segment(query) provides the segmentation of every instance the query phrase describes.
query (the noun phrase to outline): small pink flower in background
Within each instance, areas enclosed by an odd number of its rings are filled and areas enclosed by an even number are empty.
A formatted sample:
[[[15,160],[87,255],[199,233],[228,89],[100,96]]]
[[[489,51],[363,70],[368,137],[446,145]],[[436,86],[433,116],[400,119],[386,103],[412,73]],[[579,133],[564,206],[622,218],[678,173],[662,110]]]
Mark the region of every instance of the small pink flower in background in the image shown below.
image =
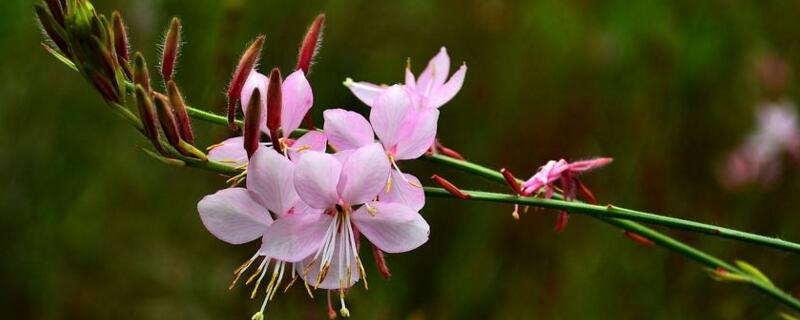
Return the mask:
[[[358,255],[359,235],[363,234],[370,242],[385,252],[396,253],[413,250],[428,240],[429,226],[418,212],[408,206],[383,199],[374,201],[384,189],[391,170],[387,159],[379,143],[372,144],[332,155],[309,150],[299,160],[294,171],[294,184],[298,195],[308,206],[325,213],[305,214],[289,214],[273,223],[265,234],[263,251],[269,255],[285,261],[298,261],[298,271],[303,278],[315,287],[332,290],[339,289],[342,308],[345,315],[344,291],[365,276],[363,266]]]
[[[759,107],[756,112],[756,128],[746,139],[743,145],[733,152],[729,157],[721,178],[723,185],[730,188],[734,188],[757,182],[764,188],[771,186],[777,179],[783,171],[781,157],[786,154],[796,160],[800,160],[800,129],[798,125],[798,119],[795,105],[788,101],[778,103],[766,104]]]
[[[262,280],[268,272],[271,262],[273,269],[272,274],[260,312],[262,315],[267,303],[275,294],[287,270],[292,278],[296,277],[295,266],[266,253],[265,247],[270,225],[289,216],[318,215],[323,211],[311,208],[301,201],[295,189],[293,181],[295,166],[293,162],[270,148],[258,148],[248,164],[247,188],[227,188],[205,197],[198,203],[198,209],[202,222],[211,233],[219,239],[232,244],[242,244],[261,238],[262,246],[252,257],[236,270],[232,288],[238,280],[254,263],[258,269],[247,279],[246,284],[256,280],[251,296],[255,296]],[[263,258],[260,263],[255,263],[259,258]]]
[[[528,196],[535,194],[543,194],[544,198],[551,198],[558,187],[566,201],[576,200],[579,193],[588,201],[592,203],[596,203],[596,199],[592,192],[578,179],[578,175],[606,165],[614,160],[611,158],[596,158],[594,159],[574,162],[570,163],[563,159],[557,161],[551,160],[541,167],[537,173],[521,185],[521,195]],[[568,218],[568,213],[562,210],[559,214],[555,229],[559,233],[566,225]],[[515,214],[519,208],[515,206]],[[561,182],[557,185],[554,183]]]
[[[434,142],[436,134],[439,111],[435,109],[418,110],[414,107],[409,94],[400,85],[395,85],[388,88],[376,98],[374,105],[370,112],[370,120],[368,121],[358,113],[339,109],[329,109],[324,112],[324,131],[332,147],[340,151],[350,150],[372,144],[377,136],[384,153],[395,170],[389,178],[389,185],[386,193],[393,192],[393,181],[400,179],[420,190],[414,192],[404,187],[394,191],[400,193],[407,191],[415,195],[408,194],[409,199],[419,199],[422,192],[421,187],[417,178],[400,171],[397,161],[415,159],[423,155]],[[407,198],[398,194],[398,200]],[[413,208],[413,203],[405,203]]]
[[[423,72],[416,79],[408,66],[405,72],[405,88],[411,96],[416,107],[421,108],[438,108],[451,100],[461,89],[467,69],[466,64],[462,64],[458,70],[448,79],[450,64],[450,59],[447,53],[446,48],[442,47],[437,55],[432,58]],[[344,83],[362,102],[371,107],[375,104],[375,101],[388,87],[365,82],[355,82],[348,78]]]

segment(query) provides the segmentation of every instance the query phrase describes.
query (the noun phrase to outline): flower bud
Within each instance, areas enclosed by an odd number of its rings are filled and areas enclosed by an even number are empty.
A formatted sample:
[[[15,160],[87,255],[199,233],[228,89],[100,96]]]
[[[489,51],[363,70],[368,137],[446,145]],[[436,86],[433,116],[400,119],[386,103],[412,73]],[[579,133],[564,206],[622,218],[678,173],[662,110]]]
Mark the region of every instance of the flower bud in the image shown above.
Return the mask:
[[[447,180],[435,174],[431,178],[432,180],[443,188],[450,193],[460,199],[465,200],[470,199],[470,195],[465,193],[453,184]]]
[[[296,69],[302,69],[305,74],[309,74],[311,65],[315,56],[316,55],[321,44],[322,34],[325,18],[325,14],[319,14],[311,24],[304,38],[298,54],[298,59]]]
[[[236,112],[235,106],[241,94],[241,91],[250,73],[255,67],[258,61],[265,39],[264,35],[259,35],[243,54],[234,72],[228,88],[227,95],[228,102],[227,107],[227,114],[229,125],[232,130],[236,128],[235,118]]]
[[[261,116],[263,112],[261,102],[260,104],[261,97],[261,93],[259,89],[255,88],[251,96],[248,106],[246,106],[247,110],[244,126],[244,147],[247,152],[248,158],[252,157],[259,146],[261,131]]]
[[[144,134],[150,139],[159,153],[164,154],[164,150],[160,143],[158,130],[156,124],[156,113],[148,92],[143,86],[137,84],[135,93],[140,119],[142,122],[144,130]]]
[[[158,117],[160,121],[162,129],[170,145],[177,148],[180,143],[180,135],[174,113],[167,97],[160,93],[155,92],[154,95],[155,104],[158,111]]]
[[[58,48],[64,55],[69,57],[69,47],[65,39],[66,32],[52,15],[48,11],[48,9],[41,5],[35,5],[35,9],[37,17],[44,32],[48,37]]]
[[[94,71],[89,72],[89,76],[90,80],[94,86],[101,94],[106,101],[119,103],[121,100],[115,89],[114,85],[105,77],[101,73]]]
[[[273,131],[277,132],[281,124],[282,102],[282,80],[280,72],[278,68],[273,68],[269,77],[269,83],[267,93],[267,121],[266,125],[269,130],[271,135]],[[276,140],[280,138],[273,134],[272,139]]]
[[[192,127],[184,99],[180,92],[176,83],[172,79],[166,84],[170,102],[174,109],[180,132],[181,138],[191,144],[194,144],[194,136]]]
[[[171,21],[170,26],[165,36],[162,48],[161,71],[162,78],[166,83],[173,78],[178,56],[180,54],[181,42],[181,29],[182,27],[180,21],[176,16]]]
[[[46,3],[49,10],[53,17],[59,25],[64,26],[64,10],[65,6],[62,4],[61,0],[45,0],[44,2]]]
[[[390,279],[391,275],[383,253],[380,249],[373,244],[372,246],[372,250],[376,265],[379,269],[380,272],[385,279]]]
[[[129,44],[128,40],[127,31],[121,16],[118,11],[114,11],[112,15],[113,24],[114,32],[114,39],[115,43],[114,47],[118,58],[122,61],[127,61],[130,59],[129,54]]]
[[[143,56],[139,51],[134,54],[134,81],[137,85],[141,85],[146,92],[151,92],[152,88],[150,82],[150,77],[146,62]]]

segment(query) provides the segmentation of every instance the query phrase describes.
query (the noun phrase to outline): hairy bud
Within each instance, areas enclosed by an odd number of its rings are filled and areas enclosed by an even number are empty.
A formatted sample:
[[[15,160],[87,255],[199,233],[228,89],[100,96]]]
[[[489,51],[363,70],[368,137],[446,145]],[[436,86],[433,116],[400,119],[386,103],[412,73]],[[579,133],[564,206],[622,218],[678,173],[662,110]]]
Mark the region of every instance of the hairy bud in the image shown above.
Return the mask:
[[[164,42],[162,47],[161,74],[165,83],[173,78],[178,56],[180,54],[181,42],[181,29],[182,27],[180,21],[177,17],[173,17],[171,21],[170,26],[164,38]]]
[[[236,111],[235,106],[241,94],[242,89],[250,73],[256,66],[260,56],[261,50],[265,41],[265,36],[260,34],[244,52],[234,72],[228,88],[227,95],[228,102],[227,107],[227,114],[229,125],[232,129],[236,129],[235,117]]]
[[[282,102],[282,79],[281,74],[278,68],[272,68],[269,78],[269,83],[267,93],[267,121],[266,125],[269,130],[271,135],[273,131],[277,132],[281,124]],[[273,135],[272,139],[278,139],[278,136]]]
[[[154,96],[155,104],[158,111],[158,117],[160,121],[161,127],[169,143],[176,148],[180,145],[180,135],[174,113],[167,97],[160,93],[155,93]]]
[[[61,0],[44,0],[50,12],[54,18],[59,24],[59,25],[64,26],[64,10],[65,6],[62,4]]]
[[[150,82],[150,77],[146,62],[143,56],[139,51],[134,54],[134,82],[139,85],[141,85],[146,92],[151,92],[152,88]]]
[[[114,37],[115,42],[114,46],[117,56],[120,61],[127,61],[130,59],[129,52],[129,42],[126,28],[121,16],[118,11],[114,11],[112,14]]]
[[[181,138],[191,144],[194,144],[194,136],[192,127],[184,99],[178,88],[177,84],[171,79],[167,84],[167,89],[169,97],[169,100],[174,109],[180,132]]]
[[[143,125],[145,135],[150,139],[159,153],[164,154],[164,150],[160,143],[158,129],[156,124],[157,120],[156,116],[156,112],[151,99],[150,98],[149,93],[142,85],[137,85],[136,88],[135,94],[139,115]]]
[[[69,57],[70,55],[69,47],[65,39],[66,32],[52,15],[48,11],[48,9],[41,5],[36,5],[35,8],[36,14],[41,26],[45,33],[49,38],[64,55]]]
[[[298,70],[302,69],[305,74],[308,75],[315,56],[316,55],[321,44],[323,27],[324,28],[325,14],[319,14],[311,24],[304,38],[299,51],[296,69]]]
[[[263,112],[261,102],[261,92],[257,87],[252,94],[248,106],[246,106],[247,110],[244,126],[244,147],[247,152],[248,158],[252,157],[259,146],[261,131],[261,117]]]

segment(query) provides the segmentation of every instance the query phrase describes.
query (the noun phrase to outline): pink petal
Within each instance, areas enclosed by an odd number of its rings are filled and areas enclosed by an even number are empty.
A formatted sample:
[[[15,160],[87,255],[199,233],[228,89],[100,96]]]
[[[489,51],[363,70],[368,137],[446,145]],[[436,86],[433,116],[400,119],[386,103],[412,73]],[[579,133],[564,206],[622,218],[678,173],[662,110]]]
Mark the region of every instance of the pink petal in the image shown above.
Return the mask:
[[[352,153],[342,167],[342,171],[338,186],[339,193],[342,200],[348,205],[355,205],[364,203],[372,200],[385,188],[390,172],[390,164],[386,155],[381,145],[377,143],[360,148]]]
[[[275,221],[264,233],[263,242],[259,253],[282,261],[293,262],[299,261],[315,253],[322,246],[326,232],[332,221],[332,217],[325,214],[308,214],[296,213],[284,216]]]
[[[277,215],[285,215],[299,199],[294,187],[293,181],[294,165],[289,159],[277,153],[274,149],[266,147],[260,147],[253,155],[248,165],[247,182],[247,187],[252,193],[256,195],[262,205]]]
[[[347,78],[344,84],[354,95],[366,105],[371,107],[374,103],[376,98],[384,92],[386,88],[371,83],[365,82],[354,82],[351,78]]]
[[[299,127],[303,119],[313,105],[313,96],[312,89],[305,76],[302,70],[297,70],[288,76],[284,81],[282,85],[282,102],[281,127],[285,136],[287,136]]]
[[[338,241],[334,248],[333,257],[327,275],[320,283],[318,288],[331,290],[340,289],[340,265],[343,272],[343,278],[346,278],[346,262],[342,261],[346,259],[344,254],[340,260],[339,257],[340,247]],[[312,256],[303,260],[297,264],[297,268],[299,275],[313,287],[317,284],[317,278],[319,274],[320,266],[320,259],[314,260]],[[349,283],[345,283],[345,288],[349,288],[359,281],[360,274],[355,257],[351,252],[350,259],[351,275]],[[340,239],[337,236],[337,241]]]
[[[379,201],[372,204],[373,208],[377,210],[373,216],[365,205],[352,214],[352,221],[364,236],[380,249],[388,253],[397,253],[411,251],[428,241],[430,227],[421,215],[415,211],[403,205],[396,203],[384,203]]]
[[[386,148],[390,150],[401,138],[397,136],[406,119],[413,111],[411,98],[403,87],[395,85],[389,88],[375,100],[375,103],[370,113],[370,121],[376,134]]]
[[[330,109],[323,112],[324,120],[324,132],[326,133],[331,144],[336,150],[356,149],[374,142],[374,135],[370,123],[361,115],[355,112],[338,109]]]
[[[380,195],[379,198],[381,202],[390,203],[390,202],[403,204],[413,210],[418,211],[424,207],[425,203],[424,189],[413,186],[402,179],[399,172],[395,170],[391,170],[392,186],[387,193],[385,188]],[[412,183],[417,185],[421,185],[419,179],[410,174],[404,174],[405,178]]]
[[[295,188],[300,198],[312,208],[321,209],[333,208],[338,202],[339,197],[337,190],[337,186],[342,169],[342,165],[334,156],[320,152],[314,151],[307,151],[300,159],[295,167],[294,176],[294,182]]]
[[[425,109],[418,113],[413,121],[405,125],[401,132],[403,133],[398,140],[396,147],[395,156],[397,160],[416,159],[423,155],[431,146],[434,142],[436,136],[439,113],[437,109]]]
[[[416,89],[416,82],[415,77],[411,70],[407,67],[405,70],[405,86],[410,90],[415,91]]]
[[[241,103],[243,114],[246,115],[247,111],[245,106],[248,106],[253,90],[257,88],[260,92],[261,96],[262,120],[260,121],[262,124],[262,131],[267,133],[266,124],[266,119],[267,115],[266,108],[266,94],[269,81],[268,77],[254,70],[253,70],[248,77],[243,87],[241,94]]]
[[[460,90],[463,84],[467,68],[465,64],[462,65],[453,75],[447,83],[433,91],[430,97],[428,107],[433,108],[438,108],[451,100]]]
[[[304,153],[308,151],[316,151],[323,152],[326,150],[327,142],[327,138],[326,134],[318,131],[310,131],[305,134],[293,142],[288,152],[290,158],[293,161],[297,162]]]
[[[221,190],[212,195],[207,195],[198,203],[197,208],[203,223],[209,232],[221,240],[233,244],[242,244],[257,239],[261,236],[272,221],[266,210],[252,197],[247,189],[241,188],[230,188]]]
[[[420,75],[417,81],[417,88],[422,95],[428,96],[437,88],[444,84],[449,74],[449,70],[450,60],[445,47],[442,47],[438,53],[430,60],[425,70]]]
[[[612,162],[614,160],[611,158],[606,158],[597,158],[589,160],[573,162],[574,163],[569,164],[569,170],[576,172],[583,172],[604,166]]]
[[[208,158],[211,160],[221,162],[231,166],[237,167],[246,164],[248,161],[247,153],[243,145],[244,138],[240,136],[227,139],[213,147],[208,153]]]

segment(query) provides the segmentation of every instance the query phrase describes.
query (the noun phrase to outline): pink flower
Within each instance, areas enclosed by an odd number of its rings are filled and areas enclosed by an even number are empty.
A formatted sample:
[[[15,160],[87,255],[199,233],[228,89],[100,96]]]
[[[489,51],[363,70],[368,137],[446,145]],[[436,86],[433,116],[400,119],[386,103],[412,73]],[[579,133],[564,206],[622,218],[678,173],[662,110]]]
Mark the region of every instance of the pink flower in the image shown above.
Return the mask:
[[[414,102],[415,106],[422,109],[427,108],[437,109],[452,99],[460,90],[462,86],[467,68],[464,63],[448,80],[450,65],[450,59],[447,53],[446,48],[442,47],[437,55],[432,58],[423,72],[416,79],[409,67],[406,68],[405,77],[405,88],[411,96]],[[368,106],[373,106],[377,98],[388,88],[365,82],[355,82],[348,78],[344,83],[353,93],[357,97]]]
[[[269,226],[288,217],[311,215],[318,216],[323,210],[311,208],[301,201],[294,187],[293,179],[295,168],[294,163],[270,148],[258,148],[248,164],[247,188],[230,188],[221,190],[214,194],[204,197],[198,204],[198,209],[202,222],[211,233],[219,239],[232,244],[241,244],[262,238],[262,247],[235,272],[236,276],[231,286],[232,287],[243,273],[260,258],[263,258],[254,273],[247,282],[257,279],[252,295],[255,296],[261,281],[268,272],[270,262],[273,268],[272,278],[267,288],[267,294],[261,308],[262,314],[268,300],[275,294],[287,269],[294,278],[293,265],[287,265],[287,261],[268,254],[265,248],[269,232]]]
[[[800,130],[794,104],[785,100],[781,103],[761,105],[756,114],[756,129],[748,136],[743,145],[731,154],[721,180],[726,187],[732,188],[758,181],[764,187],[769,187],[778,177],[782,170],[781,158],[785,153],[800,161]]]
[[[244,147],[244,140],[242,136],[239,136],[227,139],[222,142],[209,147],[208,158],[211,160],[222,162],[235,167],[242,167],[248,163],[247,153]],[[285,149],[289,157],[293,161],[297,161],[303,152],[309,150],[322,151],[326,150],[327,138],[324,133],[316,131],[310,131],[305,134],[296,140],[288,139],[284,139]],[[261,143],[261,146],[271,146],[271,143]]]
[[[385,252],[395,253],[413,250],[428,240],[429,226],[417,211],[404,205],[388,201],[374,201],[385,187],[390,171],[390,165],[380,145],[376,143],[332,155],[309,150],[298,161],[293,174],[294,185],[298,195],[309,207],[325,213],[307,214],[288,214],[269,226],[264,236],[264,252],[283,261],[299,261],[298,270],[303,278],[316,287],[326,289],[339,289],[343,307],[344,290],[365,276],[363,266],[358,255],[359,234],[363,234],[370,242]]]
[[[535,175],[522,184],[521,195],[526,196],[543,192],[545,198],[551,198],[557,187],[553,184],[559,180],[562,194],[565,200],[575,200],[578,193],[582,195],[590,202],[595,203],[596,199],[591,191],[578,179],[578,175],[606,165],[612,161],[612,158],[596,158],[591,160],[579,161],[570,163],[563,159],[557,161],[551,160],[539,169]],[[566,225],[568,216],[566,211],[560,211],[555,230],[559,233]],[[515,206],[515,215],[519,207]]]
[[[313,94],[312,89],[305,76],[302,70],[296,70],[283,81],[281,88],[282,95],[281,128],[284,136],[287,136],[299,127],[304,117],[313,105]],[[268,77],[254,70],[253,69],[244,85],[241,97],[241,106],[248,106],[253,90],[257,88],[262,93],[261,97],[262,113],[262,131],[269,135],[269,132],[266,127],[267,111],[267,89],[269,82]],[[246,115],[247,110],[243,107],[243,111]]]

